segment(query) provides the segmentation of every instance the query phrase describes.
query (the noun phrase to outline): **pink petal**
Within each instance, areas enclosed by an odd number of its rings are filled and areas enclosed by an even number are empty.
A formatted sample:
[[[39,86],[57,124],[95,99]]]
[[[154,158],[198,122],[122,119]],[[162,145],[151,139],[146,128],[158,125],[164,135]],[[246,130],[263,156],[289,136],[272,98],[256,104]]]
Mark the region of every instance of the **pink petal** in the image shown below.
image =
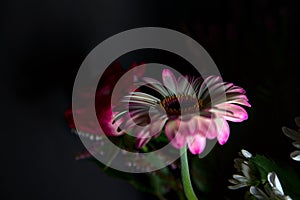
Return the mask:
[[[158,137],[164,125],[167,118],[163,120],[159,120],[152,122],[149,123],[151,124],[146,125],[141,132],[137,134],[138,142],[143,143],[138,146],[143,146],[145,144],[153,137]],[[131,131],[135,134],[135,132],[140,131],[140,127],[136,127],[137,130],[136,131],[134,127]]]
[[[188,136],[197,134],[199,129],[198,130],[198,125],[199,121],[197,117],[193,117],[191,118],[187,121],[182,121],[182,118],[179,124],[178,123],[179,128],[178,126],[178,132],[179,132],[184,135]]]
[[[227,90],[225,91],[228,93],[239,93],[244,94],[246,91],[242,88],[238,86],[235,86],[231,87]]]
[[[149,130],[151,135],[154,135],[160,132],[161,132],[162,128],[163,130],[163,125],[164,127],[166,120],[167,122],[167,117],[163,118],[165,119],[158,119],[158,120],[153,122],[151,121],[149,125]]]
[[[220,76],[210,76],[206,78],[205,79],[201,85],[199,91],[198,96],[199,100],[200,98],[202,99],[204,99],[210,94],[208,93],[213,91],[210,91],[212,86],[213,86],[221,82],[222,82],[222,80]]]
[[[247,101],[249,100],[241,99],[236,99],[234,100],[227,100],[226,103],[232,103],[242,105],[249,107],[251,107],[251,104]]]
[[[199,122],[199,132],[203,135],[209,139],[213,139],[213,138],[217,137],[218,133],[218,131],[214,121],[212,119],[205,117],[200,117]]]
[[[216,126],[218,131],[218,135],[217,137],[219,144],[223,145],[224,144],[226,143],[229,137],[230,131],[229,126],[226,120],[222,118],[216,118],[215,121]]]
[[[183,76],[180,76],[178,79],[178,93],[181,94],[187,94],[188,88],[190,87],[190,83],[189,83],[187,78]]]
[[[168,96],[169,94],[167,90],[163,87],[162,83],[152,78],[147,77],[143,77],[145,78],[142,78],[142,80],[146,85],[147,87],[151,88],[156,91],[163,95],[164,96]]]
[[[227,91],[231,89],[233,86],[234,88],[234,84],[233,83],[225,82],[224,83],[224,87],[225,91]]]
[[[171,91],[175,94],[177,93],[177,89],[178,87],[176,79],[173,73],[168,69],[164,69],[162,73],[162,77],[164,85],[165,87],[166,85],[167,89]]]
[[[247,101],[248,101],[248,99],[246,95],[245,94],[233,93],[226,93],[227,97],[227,100],[230,100],[243,99]]]
[[[147,137],[149,138],[137,138],[136,142],[136,146],[137,148],[141,148],[150,141],[151,137]]]
[[[141,148],[142,147],[147,143],[150,141],[151,137],[148,130],[147,129],[147,128],[142,129],[144,130],[140,130],[140,131],[137,135],[136,140],[136,144],[137,148]],[[137,128],[138,130],[133,131],[135,130],[132,131],[135,132],[136,132],[140,129],[138,128]]]
[[[226,93],[226,97],[225,94],[224,96],[221,90],[221,93],[217,94],[214,94],[215,97],[214,101],[214,105],[216,105],[226,103],[234,103],[250,107],[252,106],[248,103],[248,99],[246,95],[237,93]]]
[[[216,108],[220,109],[221,111],[214,110],[214,111],[218,116],[222,116],[224,119],[235,122],[240,122],[245,120],[248,119],[248,115],[245,109],[240,106],[233,104],[228,103],[224,103],[224,104],[217,105]]]
[[[105,111],[104,109],[98,118],[99,119],[99,123],[104,133],[109,136],[118,136],[123,134],[125,132],[121,131],[118,131],[118,128],[121,123],[122,123],[123,119],[120,119],[113,123],[113,114],[114,114],[111,109],[106,109]]]
[[[171,143],[174,147],[179,149],[183,147],[184,146],[186,142],[186,138],[185,135],[178,132],[179,122],[178,120],[172,120],[174,121],[170,121],[166,124],[165,131],[166,135]]]
[[[206,143],[206,138],[203,136],[199,134],[197,134],[197,135],[189,137],[188,140],[187,139],[189,149],[192,154],[198,154],[202,153],[203,149],[204,150]]]

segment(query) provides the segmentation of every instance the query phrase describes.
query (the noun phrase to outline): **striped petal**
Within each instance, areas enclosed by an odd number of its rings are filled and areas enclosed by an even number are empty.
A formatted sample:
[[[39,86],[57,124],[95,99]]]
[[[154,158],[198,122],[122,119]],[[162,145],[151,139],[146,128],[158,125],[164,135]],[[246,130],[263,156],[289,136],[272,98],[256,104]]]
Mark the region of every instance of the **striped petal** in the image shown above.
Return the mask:
[[[206,78],[205,79],[201,85],[199,90],[198,97],[200,99],[204,99],[208,97],[212,86],[217,84],[221,82],[222,80],[220,76],[210,76]]]
[[[154,79],[148,77],[144,77],[143,79],[142,77],[142,82],[146,84],[144,85],[158,92],[163,96],[165,97],[171,95],[168,91],[162,84],[162,83]]]
[[[217,115],[224,118],[225,119],[229,121],[236,122],[241,122],[247,119],[248,119],[248,115],[245,109],[240,106],[233,104],[226,103],[218,105],[215,107],[218,108],[213,111],[216,115]]]

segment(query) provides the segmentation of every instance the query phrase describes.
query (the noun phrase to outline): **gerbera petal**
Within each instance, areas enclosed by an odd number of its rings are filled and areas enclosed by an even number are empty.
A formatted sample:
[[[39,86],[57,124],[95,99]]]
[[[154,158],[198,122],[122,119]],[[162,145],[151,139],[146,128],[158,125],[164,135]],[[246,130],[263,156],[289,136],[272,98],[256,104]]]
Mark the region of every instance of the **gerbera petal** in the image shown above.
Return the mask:
[[[177,94],[178,86],[177,81],[174,75],[171,71],[172,70],[166,69],[164,69],[162,73],[162,77],[163,81],[165,87],[174,94]]]
[[[248,101],[248,99],[246,95],[237,93],[226,93],[226,101],[234,100],[239,99],[243,99],[247,101]]]
[[[102,120],[99,120],[99,123],[103,131],[106,135],[113,136],[118,136],[124,133],[125,132],[119,131],[118,130],[118,126],[123,122],[123,118],[119,118],[115,119],[114,116],[115,113],[110,109],[105,109],[107,110],[103,110],[99,115],[99,118]],[[127,113],[122,113],[119,115],[124,115]]]
[[[215,113],[220,117],[222,117],[227,120],[235,122],[240,122],[246,120],[248,117],[248,115],[245,109],[240,106],[232,104],[226,103],[215,106],[218,108],[212,111]],[[217,110],[219,109],[220,111]]]
[[[203,117],[199,116],[198,118],[197,116],[198,122],[198,129],[200,133],[204,136],[205,136],[209,139],[213,139],[213,138],[217,137],[217,132],[218,134],[214,121],[212,119],[205,117]]]
[[[118,127],[118,129],[120,129],[126,132],[130,132],[134,131],[135,134],[136,132],[134,128],[138,125],[141,125],[146,123],[149,119],[148,113],[140,113],[133,115],[132,115],[129,113],[127,113],[127,114],[123,116],[122,120]]]
[[[225,91],[227,91],[231,89],[231,88],[235,86],[233,83],[225,82],[224,83],[224,87]]]
[[[203,79],[199,78],[196,78],[198,79],[192,79],[189,81],[189,85],[186,92],[187,95],[192,96],[196,98],[197,97],[197,93],[195,92],[198,92],[200,87],[201,82],[199,81]]]
[[[165,131],[166,135],[171,143],[175,148],[181,148],[185,145],[186,141],[186,136],[177,131],[179,126],[178,123],[180,123],[176,120],[172,120],[174,121],[170,121],[166,124]]]
[[[159,102],[161,100],[151,95],[145,94],[147,93],[139,92],[131,92],[130,95],[125,96],[126,98],[144,101],[155,103]]]
[[[219,94],[215,94],[218,92],[214,91],[213,90],[214,96],[214,105],[216,105],[226,103],[235,103],[243,105],[250,107],[252,106],[248,103],[248,99],[246,95],[238,93],[226,93],[226,95],[221,95],[223,94],[223,90],[221,90],[220,89]]]
[[[208,129],[206,133],[206,137],[209,139],[213,139],[217,137],[218,133],[218,131],[215,123],[213,122],[215,121],[211,121],[211,122]]]
[[[226,92],[229,93],[239,93],[244,94],[245,92],[246,91],[242,88],[238,86],[233,85],[233,86],[227,89]]]
[[[223,145],[224,144],[226,143],[229,137],[230,131],[229,126],[226,120],[222,118],[216,118],[215,121],[216,126],[218,131],[218,135],[217,137],[219,144]]]
[[[143,147],[146,144],[150,141],[153,136],[159,134],[157,133],[151,133],[150,131],[149,124],[148,126],[144,126],[142,129],[140,126],[135,126],[130,129],[131,136],[132,135],[136,137],[136,147],[139,148]]]
[[[158,92],[163,96],[165,97],[170,95],[170,94],[166,88],[158,81],[152,78],[147,77],[143,77],[145,78],[142,78],[142,82],[144,82],[146,87],[148,87]]]
[[[251,105],[247,100],[243,99],[235,99],[231,100],[226,100],[226,103],[232,103],[242,105],[249,107],[251,107]]]
[[[189,83],[187,78],[183,76],[180,76],[178,79],[178,94],[187,94],[188,88],[190,87],[190,83]]]
[[[199,78],[194,79],[191,84],[196,92],[197,91],[199,90],[201,85],[203,81],[202,77],[197,77]]]
[[[199,134],[197,134],[197,135],[189,137],[187,141],[189,149],[192,154],[199,154],[204,150],[206,143],[206,138],[203,136]]]
[[[134,126],[130,129],[132,133],[132,134],[136,135],[137,138],[136,143],[137,147],[140,148],[150,141],[151,137],[157,137],[161,131],[167,119],[166,117],[162,116],[163,117],[156,115],[150,117],[151,121],[148,125],[144,126],[144,127],[141,131],[140,128],[141,127]],[[138,132],[139,130],[139,133],[136,132]]]
[[[199,129],[198,130],[198,125],[199,123],[197,117],[193,117],[188,120],[189,121],[183,121],[182,118],[179,124],[178,122],[179,127],[178,128],[178,132],[180,132],[182,134],[189,135],[193,135],[197,134]]]
[[[205,79],[201,85],[199,90],[198,97],[200,99],[204,99],[208,97],[209,95],[210,90],[209,92],[210,88],[211,90],[212,85],[214,85],[222,81],[221,77],[219,76],[210,76],[206,78]]]
[[[167,117],[163,115],[164,116],[150,116],[151,121],[149,125],[149,130],[151,135],[154,135],[160,132],[161,132],[162,129],[166,122],[168,118]]]
[[[137,137],[136,142],[136,146],[137,148],[141,148],[150,141],[151,137],[150,136],[148,137]]]

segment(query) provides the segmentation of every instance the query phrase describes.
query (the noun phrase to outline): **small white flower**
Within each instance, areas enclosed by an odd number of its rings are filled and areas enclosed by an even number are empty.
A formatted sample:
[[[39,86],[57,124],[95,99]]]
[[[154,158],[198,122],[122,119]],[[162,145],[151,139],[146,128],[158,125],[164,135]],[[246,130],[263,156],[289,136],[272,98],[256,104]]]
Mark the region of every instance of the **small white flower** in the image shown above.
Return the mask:
[[[283,133],[288,137],[296,141],[292,142],[293,146],[299,149],[300,149],[300,117],[298,117],[294,119],[296,120],[295,121],[298,127],[299,127],[298,131],[285,127],[282,128]],[[298,150],[295,151],[290,154],[290,156],[291,158],[296,161],[300,161],[300,151]]]
[[[237,170],[239,174],[235,174],[233,175],[233,179],[229,179],[229,182],[233,184],[234,185],[228,186],[229,189],[233,189],[233,190],[248,186],[250,186],[252,181],[251,173],[251,169],[247,160],[245,159],[248,159],[252,157],[252,154],[246,150],[242,149],[240,153],[239,154],[244,158],[236,158],[234,161],[234,166]]]
[[[252,157],[252,154],[246,150],[243,149],[242,148],[241,153],[244,157],[248,159]]]
[[[269,172],[267,177],[268,181],[268,183],[264,186],[265,192],[263,191],[257,187],[253,186],[250,187],[250,193],[258,199],[261,200],[272,200],[276,199],[281,200],[293,200],[289,196],[284,194],[281,184],[275,172]]]

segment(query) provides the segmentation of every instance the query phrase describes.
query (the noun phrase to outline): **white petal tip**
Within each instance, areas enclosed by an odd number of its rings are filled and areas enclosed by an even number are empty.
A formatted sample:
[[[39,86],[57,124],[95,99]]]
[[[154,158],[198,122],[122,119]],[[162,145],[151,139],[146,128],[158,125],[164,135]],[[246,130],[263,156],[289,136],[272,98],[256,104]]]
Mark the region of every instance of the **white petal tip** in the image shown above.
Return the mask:
[[[293,160],[298,161],[300,161],[300,151],[295,151],[291,153],[290,156]]]
[[[241,150],[242,155],[246,158],[251,158],[252,156],[252,154],[246,150],[244,149]]]

